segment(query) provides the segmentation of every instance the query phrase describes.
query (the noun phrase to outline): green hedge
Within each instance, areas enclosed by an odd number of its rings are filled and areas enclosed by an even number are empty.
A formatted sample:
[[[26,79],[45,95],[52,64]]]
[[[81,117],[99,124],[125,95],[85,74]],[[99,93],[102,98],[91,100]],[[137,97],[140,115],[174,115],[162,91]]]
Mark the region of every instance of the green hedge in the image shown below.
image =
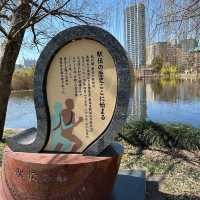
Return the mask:
[[[120,136],[128,142],[134,145],[144,146],[145,147],[152,146],[161,147],[176,148],[188,150],[199,150],[200,148],[200,129],[191,127],[191,126],[186,125],[182,124],[161,124],[155,123],[151,121],[131,121],[125,125],[122,132]]]

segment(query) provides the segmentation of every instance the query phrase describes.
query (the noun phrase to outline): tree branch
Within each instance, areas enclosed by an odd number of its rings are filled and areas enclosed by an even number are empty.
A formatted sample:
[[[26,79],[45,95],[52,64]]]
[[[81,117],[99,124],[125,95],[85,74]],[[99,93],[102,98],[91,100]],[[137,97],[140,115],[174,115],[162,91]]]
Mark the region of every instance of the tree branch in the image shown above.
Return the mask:
[[[0,25],[0,32],[8,39],[12,39],[3,27]]]
[[[7,4],[8,0],[1,0],[0,5],[0,11],[2,11],[2,10],[5,6]]]
[[[11,18],[8,16],[4,14],[1,14],[0,12],[0,18],[5,19],[9,21],[10,21]]]
[[[87,20],[95,21],[100,23],[100,20],[98,20],[88,16],[86,16],[80,13],[74,13],[70,11],[64,9],[71,0],[69,0],[58,6],[59,7],[47,9],[44,5],[45,2],[49,2],[47,0],[43,0],[39,5],[36,1],[30,0],[29,1],[32,5],[36,7],[36,11],[34,13],[24,25],[18,29],[14,35],[14,36],[20,32],[22,30],[30,27],[38,23],[48,16],[53,16],[58,18],[63,21],[70,23],[70,22],[70,21],[64,19],[65,17],[69,17],[74,19],[85,24],[89,24]],[[41,15],[38,15],[41,10],[45,13]],[[73,22],[71,22],[71,23],[75,23]]]
[[[33,35],[33,42],[37,47],[37,39],[36,41],[37,37],[35,31],[34,25],[32,25],[31,28]]]

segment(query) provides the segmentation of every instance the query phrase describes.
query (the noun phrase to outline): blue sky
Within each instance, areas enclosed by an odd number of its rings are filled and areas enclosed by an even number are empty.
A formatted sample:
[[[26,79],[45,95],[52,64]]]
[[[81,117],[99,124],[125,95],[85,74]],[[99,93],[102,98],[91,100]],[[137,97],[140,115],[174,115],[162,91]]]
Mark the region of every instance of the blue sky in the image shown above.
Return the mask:
[[[103,10],[103,14],[107,17],[105,17],[106,21],[106,25],[103,28],[107,30],[113,34],[122,44],[122,46],[124,42],[123,27],[123,13],[126,6],[132,3],[136,3],[141,2],[147,5],[148,4],[150,8],[146,14],[146,19],[147,29],[149,28],[147,18],[148,20],[148,15],[151,14],[152,10],[156,8],[156,5],[154,0],[99,0],[92,0],[90,1],[95,3],[93,4],[91,8],[88,9],[89,12],[102,12]],[[27,59],[33,59],[37,60],[41,51],[49,40],[50,39],[45,39],[42,41],[44,45],[39,46],[39,49],[31,45],[32,35],[30,31],[26,31],[23,48],[22,46],[17,62],[18,64],[21,63],[24,58]],[[67,28],[66,24],[64,25],[60,22],[56,20],[52,20],[50,25],[48,22],[44,21],[43,23],[39,24],[37,28],[41,28],[41,27],[48,32],[52,31],[56,33],[62,31],[62,30]],[[77,4],[78,0],[71,0],[76,4]],[[160,38],[155,38],[156,40],[160,40]]]

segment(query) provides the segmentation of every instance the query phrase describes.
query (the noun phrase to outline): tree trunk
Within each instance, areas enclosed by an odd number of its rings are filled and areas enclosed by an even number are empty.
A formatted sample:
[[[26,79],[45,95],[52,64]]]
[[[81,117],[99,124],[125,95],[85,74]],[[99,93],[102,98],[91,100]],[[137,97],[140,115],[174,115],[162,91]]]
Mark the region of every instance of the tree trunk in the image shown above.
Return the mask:
[[[28,0],[21,0],[13,13],[13,21],[11,29],[9,35],[11,39],[6,39],[4,42],[3,46],[1,47],[0,64],[0,140],[2,140],[3,133],[8,102],[11,91],[11,85],[12,77],[15,67],[16,62],[22,43],[24,37],[25,29],[20,29],[26,22],[28,19],[30,15],[31,9],[29,5]]]

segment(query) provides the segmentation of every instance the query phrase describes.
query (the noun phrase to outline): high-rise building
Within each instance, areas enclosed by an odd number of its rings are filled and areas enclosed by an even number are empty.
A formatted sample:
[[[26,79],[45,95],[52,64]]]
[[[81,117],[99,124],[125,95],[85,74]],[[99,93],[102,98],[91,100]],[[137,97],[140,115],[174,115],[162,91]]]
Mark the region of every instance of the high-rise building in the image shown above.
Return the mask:
[[[142,67],[146,65],[145,59],[146,55],[145,54],[146,38],[145,33],[145,8],[144,4],[140,3],[138,4],[134,4],[127,7],[124,14],[125,34],[125,42],[126,48],[129,54],[129,56],[133,64],[133,67],[137,69]]]

